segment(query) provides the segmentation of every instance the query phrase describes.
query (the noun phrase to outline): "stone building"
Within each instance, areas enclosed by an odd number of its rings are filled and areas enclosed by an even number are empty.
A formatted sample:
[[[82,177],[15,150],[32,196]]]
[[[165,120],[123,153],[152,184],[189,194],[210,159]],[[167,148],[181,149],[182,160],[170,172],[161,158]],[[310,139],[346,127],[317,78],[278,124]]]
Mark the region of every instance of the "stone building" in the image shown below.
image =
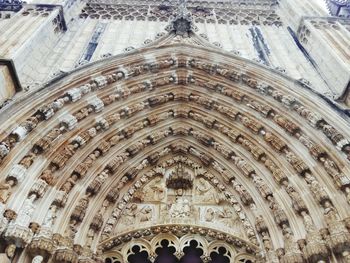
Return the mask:
[[[301,1],[283,0],[160,1],[156,0],[50,0],[26,3],[16,0],[0,0],[0,262],[113,263],[174,262],[271,262],[294,263],[350,262],[350,10],[350,1],[328,0],[329,13],[317,5],[316,0]]]

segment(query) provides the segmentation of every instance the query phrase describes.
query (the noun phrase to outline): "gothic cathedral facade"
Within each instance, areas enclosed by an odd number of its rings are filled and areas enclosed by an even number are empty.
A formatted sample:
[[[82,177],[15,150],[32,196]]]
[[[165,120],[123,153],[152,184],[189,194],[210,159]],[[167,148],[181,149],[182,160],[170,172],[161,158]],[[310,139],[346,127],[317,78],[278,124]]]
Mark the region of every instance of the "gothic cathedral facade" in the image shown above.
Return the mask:
[[[266,263],[350,263],[350,0],[327,0],[328,11],[315,0],[173,0],[45,0],[26,3],[19,0],[0,0],[0,263],[31,263]]]

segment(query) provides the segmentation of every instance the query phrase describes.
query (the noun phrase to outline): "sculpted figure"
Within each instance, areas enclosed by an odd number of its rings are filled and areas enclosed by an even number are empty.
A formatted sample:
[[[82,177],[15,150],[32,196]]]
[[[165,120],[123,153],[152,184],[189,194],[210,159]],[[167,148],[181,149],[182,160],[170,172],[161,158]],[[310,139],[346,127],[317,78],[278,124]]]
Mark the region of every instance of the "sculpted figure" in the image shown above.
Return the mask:
[[[53,226],[55,218],[57,217],[56,213],[57,209],[56,205],[52,205],[48,211],[43,222],[42,226],[44,227],[51,228]]]
[[[272,251],[273,249],[273,247],[271,239],[267,232],[263,232],[262,234],[262,238],[264,246],[267,251]]]
[[[324,124],[323,126],[322,124],[322,129],[325,135],[336,145],[340,142],[346,139],[345,138],[341,133],[340,133],[332,126],[328,124]]]
[[[331,203],[329,202],[331,201],[326,201],[324,204],[324,213],[326,221],[329,224],[331,224],[335,222],[340,221],[340,218],[338,213]]]
[[[277,183],[282,183],[283,181],[287,181],[288,179],[287,177],[277,165],[270,159],[266,159],[265,163],[264,161],[265,166],[269,169]]]
[[[302,253],[299,248],[297,243],[294,241],[293,234],[289,231],[285,231],[284,238],[285,250],[286,252],[284,256],[283,257],[282,262],[286,262],[303,263],[304,261],[302,254]]]
[[[61,151],[60,149],[59,153],[53,158],[52,163],[52,164],[56,165],[58,169],[64,167],[66,163],[74,154],[78,145],[67,144]]]
[[[289,120],[280,115],[275,115],[273,119],[277,124],[288,132],[293,135],[299,131],[301,129],[298,126]]]
[[[9,181],[5,181],[0,184],[0,202],[2,203],[6,203],[11,194],[11,188],[15,185],[15,181],[13,180],[7,180]]]
[[[137,142],[129,147],[128,147],[126,151],[132,156],[136,154],[140,151],[144,149],[151,141],[148,139],[143,139],[145,140],[141,140]]]
[[[288,193],[292,200],[292,207],[299,213],[301,213],[303,211],[308,211],[308,210],[305,203],[302,199],[300,194],[296,192],[296,191],[289,183],[285,181],[284,184],[286,188],[287,193]]]
[[[174,99],[174,95],[171,93],[167,93],[169,94],[162,95],[158,95],[154,97],[148,99],[148,102],[151,107],[157,106],[158,105],[163,104],[169,101]]]
[[[287,151],[286,156],[287,161],[289,162],[297,173],[303,176],[306,172],[310,171],[309,168],[302,159],[298,158],[293,152],[289,151]]]
[[[74,143],[78,144],[78,146],[82,146],[84,145],[94,137],[96,136],[97,132],[96,128],[92,128],[88,130],[86,130],[78,134],[75,138],[73,142]]]
[[[205,97],[200,96],[195,94],[190,94],[189,97],[190,101],[192,101],[196,102],[196,103],[204,106],[205,108],[210,109],[212,108],[213,101]]]
[[[124,98],[128,97],[131,93],[131,90],[129,88],[125,87],[120,87],[116,88],[116,91],[118,98]]]
[[[51,169],[49,168],[44,170],[40,176],[40,180],[41,179],[47,183],[49,185],[53,185],[55,183],[55,179],[53,173],[56,169],[57,168],[52,167]]]
[[[5,252],[8,258],[11,259],[14,257],[16,249],[16,245],[15,244],[11,244],[7,246]]]
[[[95,161],[100,155],[101,154],[100,151],[94,151],[93,153],[89,154],[89,155],[82,163],[78,164],[78,166],[74,169],[74,173],[78,174],[80,178],[84,177],[86,174],[89,168],[92,167],[92,166]]]
[[[337,253],[342,253],[348,249],[350,242],[350,237],[349,232],[346,228],[345,224],[344,223],[341,219],[337,211],[336,210],[329,201],[326,201],[324,205],[324,212],[325,220],[327,224],[330,235],[330,245],[333,251]]]
[[[272,147],[276,149],[277,151],[281,151],[287,147],[287,145],[275,135],[270,132],[266,132],[264,138],[268,143],[272,145]]]
[[[133,225],[136,221],[136,216],[138,212],[138,208],[136,204],[134,203],[127,206],[123,213],[123,224],[128,225]]]
[[[241,102],[245,96],[244,94],[236,90],[229,88],[224,88],[222,91],[223,94],[236,100],[237,101]]]
[[[28,133],[32,131],[37,125],[39,122],[38,118],[36,117],[31,117],[29,118],[20,125],[25,128]]]
[[[213,222],[213,221],[215,217],[215,212],[212,208],[208,208],[205,213],[205,214],[204,218],[206,222]]]
[[[270,114],[274,112],[272,108],[269,106],[258,102],[253,100],[252,100],[246,105],[253,109],[262,114],[264,117],[268,117]]]
[[[174,116],[174,112],[175,111],[171,110],[170,111],[158,114],[149,115],[147,118],[148,122],[149,122],[150,126],[152,126],[162,121],[170,118]]]
[[[254,174],[253,175],[253,181],[255,185],[263,197],[267,199],[269,196],[273,196],[273,194],[271,190],[262,179]]]
[[[232,180],[233,185],[235,190],[239,193],[240,198],[245,205],[248,205],[254,202],[252,197],[246,189],[244,189],[242,185],[238,183],[234,180]]]
[[[200,177],[197,181],[196,179],[194,190],[195,188],[196,193],[195,197],[198,201],[199,202],[207,202],[212,203],[219,204],[222,199],[222,197],[211,185],[207,180],[202,177]]]
[[[234,120],[235,120],[239,113],[239,112],[235,110],[232,108],[231,108],[217,104],[215,104],[214,107],[217,111],[229,117]]]
[[[118,142],[125,138],[124,135],[116,135],[112,137],[109,139],[109,142],[112,147],[113,146],[117,145]]]
[[[117,98],[117,96],[113,94],[111,95],[109,95],[102,98],[102,103],[106,106],[107,106],[113,103]]]
[[[73,221],[73,226],[75,223],[76,222],[81,222],[83,219],[86,213],[86,210],[88,206],[89,202],[89,195],[85,195],[87,196],[82,197],[79,201],[77,205],[74,209],[71,216],[71,220]]]
[[[49,133],[34,144],[33,148],[33,152],[36,153],[40,153],[46,150],[51,144],[55,139],[59,137],[61,133],[60,129],[54,128],[56,129],[52,129]]]
[[[37,156],[33,153],[30,153],[24,157],[20,162],[19,164],[20,164],[26,168],[27,169],[31,166],[34,160],[34,158]]]
[[[320,147],[320,146],[315,144],[311,141],[309,137],[302,135],[300,135],[298,139],[300,139],[298,140],[309,149],[309,151],[313,158],[314,158],[317,160],[322,157],[326,155],[326,154],[325,150]]]
[[[217,211],[217,217],[219,222],[229,227],[234,227],[235,223],[236,220],[238,219],[236,215],[232,213],[231,209],[225,206],[222,211]]]
[[[301,214],[303,216],[303,220],[305,227],[305,228],[307,232],[311,232],[316,231],[316,228],[313,221],[311,217],[306,211],[302,211]]]
[[[134,104],[129,107],[128,106],[124,108],[124,110],[126,114],[127,116],[128,114],[128,116],[140,111],[141,111],[147,107],[148,106],[148,102],[143,102],[145,101],[141,102],[136,104]]]
[[[126,176],[123,176],[119,182],[118,183],[116,187],[117,190],[119,190],[123,188],[124,186],[129,180]]]
[[[129,155],[129,153],[127,152],[122,152],[121,154],[117,156],[111,161],[107,164],[106,168],[112,172],[110,173],[115,173],[121,164],[125,162],[127,159]]]
[[[151,134],[149,137],[152,144],[155,144],[161,140],[165,138],[170,134],[171,134],[171,131],[169,130],[166,130],[162,131],[157,131]]]
[[[93,110],[93,109],[89,107],[84,107],[86,108],[82,108],[81,110],[74,114],[73,115],[77,120],[78,122],[87,117],[88,117],[88,116]]]
[[[146,121],[140,121],[136,123],[135,124],[125,128],[125,129],[122,130],[122,132],[126,138],[127,138],[131,137],[134,133],[142,129],[148,125],[148,122]]]
[[[273,198],[270,197],[270,207],[274,216],[276,223],[282,227],[283,225],[287,225],[288,223],[288,219],[285,213]]]
[[[320,160],[323,164],[325,169],[329,175],[331,175],[337,184],[339,188],[341,188],[345,186],[349,186],[350,184],[350,175],[349,177],[342,173],[339,169],[337,165],[331,160],[329,158],[321,157]]]
[[[255,89],[255,87],[256,89],[258,84],[257,80],[254,79],[247,75],[243,74],[242,77],[242,81],[250,87]]]
[[[96,194],[100,189],[101,187],[108,177],[108,170],[103,170],[89,185],[86,191],[92,193],[92,194]]]
[[[174,218],[178,218],[189,217],[191,214],[191,208],[188,200],[187,199],[179,198],[179,196],[176,200],[176,203],[172,204],[170,210],[170,216]]]
[[[78,179],[79,178],[77,174],[73,173],[70,177],[64,184],[61,188],[61,190],[67,192],[65,193],[69,193],[72,188],[73,188],[76,183]]]
[[[243,159],[239,157],[231,157],[234,161],[235,165],[242,171],[244,175],[248,178],[253,174],[255,173],[255,172],[254,168]]]
[[[258,232],[259,233],[263,235],[267,233],[268,231],[268,229],[265,221],[262,215],[258,215],[255,220],[256,220],[255,225]]]
[[[313,127],[317,127],[319,124],[323,119],[322,117],[308,109],[303,106],[299,105],[295,105],[294,108],[302,117],[306,118]]]
[[[101,154],[96,153],[96,151],[99,151],[102,155],[106,153],[110,150],[111,146],[112,145],[108,142],[104,140],[101,140],[98,146],[94,152],[94,153],[97,159],[100,155]]]
[[[121,118],[119,113],[115,113],[111,114],[105,117],[106,123],[107,121],[107,126],[109,127],[115,123]]]
[[[145,196],[146,200],[153,200],[158,201],[162,200],[165,196],[164,186],[163,185],[162,181],[162,177],[156,177],[156,179],[152,180],[148,186],[147,184],[147,191],[146,189]]]
[[[252,153],[253,157],[257,160],[260,160],[265,154],[264,150],[259,147],[255,144],[250,141],[250,140],[243,137],[238,137],[237,141],[242,144],[242,146],[248,150],[248,151]]]
[[[8,155],[10,151],[10,147],[8,143],[6,142],[0,142],[0,159],[2,159]]]
[[[150,206],[146,206],[142,208],[139,213],[138,216],[140,222],[144,222],[151,221],[153,216],[153,211],[151,207]]]
[[[234,153],[234,152],[220,143],[216,142],[211,142],[211,144],[215,150],[216,150],[222,154],[226,158],[230,158]]]
[[[263,128],[263,126],[256,121],[251,119],[247,117],[241,117],[241,120],[244,126],[250,129],[256,134],[258,134]]]
[[[195,138],[200,142],[205,145],[208,146],[212,143],[211,142],[213,139],[208,136],[207,135],[202,133],[198,131],[193,131],[194,130],[190,131],[190,132],[194,138]]]
[[[33,213],[35,208],[35,206],[33,203],[36,197],[36,195],[32,194],[29,198],[25,200],[23,205],[20,211],[19,212],[15,222],[19,225],[21,226],[28,227]]]
[[[305,179],[309,185],[312,192],[317,201],[322,204],[326,201],[330,199],[328,195],[325,190],[316,179],[316,178],[312,176],[308,173],[306,173],[305,178]]]

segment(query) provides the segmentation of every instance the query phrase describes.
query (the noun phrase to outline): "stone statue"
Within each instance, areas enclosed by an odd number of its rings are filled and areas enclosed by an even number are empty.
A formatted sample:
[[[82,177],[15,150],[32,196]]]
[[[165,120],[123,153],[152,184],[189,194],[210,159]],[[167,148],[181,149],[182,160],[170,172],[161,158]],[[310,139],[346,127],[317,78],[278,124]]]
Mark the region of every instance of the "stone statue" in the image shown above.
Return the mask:
[[[199,202],[203,202],[208,203],[206,202],[218,204],[221,200],[221,196],[213,187],[207,180],[202,177],[199,178],[199,179],[195,181],[195,187],[194,185],[195,193],[195,199]]]
[[[162,180],[162,177],[157,177],[148,184],[145,188],[145,200],[151,200],[158,201],[162,200],[165,196],[165,192]]]
[[[76,184],[79,177],[78,178],[78,174],[74,173],[73,173],[67,180],[63,185],[61,188],[61,190],[67,193],[69,193],[74,186]]]
[[[23,205],[20,211],[19,212],[15,222],[19,225],[21,226],[28,227],[33,213],[35,208],[35,206],[33,203],[36,198],[36,194],[32,194],[29,198],[25,200]]]
[[[7,246],[5,252],[8,258],[11,259],[14,257],[16,249],[16,245],[15,244],[11,244]]]
[[[214,209],[210,208],[208,208],[205,213],[204,218],[205,221],[208,222],[213,222],[213,221],[215,217],[215,213]]]
[[[265,141],[266,141],[271,144],[273,148],[274,148],[278,151],[281,151],[287,147],[287,145],[277,136],[270,132],[266,132],[264,136]]]
[[[247,117],[241,117],[241,122],[242,120],[243,125],[251,130],[256,134],[258,134],[263,128],[263,126],[261,124],[254,120]]]
[[[169,213],[170,211],[170,216],[173,218],[180,218],[189,217],[191,214],[191,208],[188,200],[184,198],[179,198],[179,196],[176,200],[176,203],[172,204]]]
[[[138,212],[138,208],[137,204],[134,203],[127,206],[123,213],[122,222],[123,224],[129,226],[129,225],[133,225],[136,221],[136,217]]]
[[[272,191],[271,190],[268,186],[261,178],[254,174],[253,175],[253,182],[263,197],[267,199],[268,197],[273,195]]]
[[[239,218],[231,212],[230,208],[229,208],[225,206],[222,211],[217,211],[217,218],[218,222],[219,222],[231,228],[233,228],[236,220]]]
[[[43,222],[42,226],[45,227],[51,228],[53,226],[55,218],[57,217],[56,213],[57,209],[56,205],[52,205],[48,211]]]
[[[14,185],[15,185],[15,181],[14,180],[10,180],[8,181],[4,181],[4,182],[0,184],[0,202],[2,203],[6,203],[11,194],[11,190]]]
[[[309,185],[314,197],[315,197],[318,202],[322,204],[323,203],[328,200],[330,200],[330,198],[323,187],[320,184],[316,179],[316,178],[308,173],[305,174],[305,179]]]
[[[34,160],[34,158],[37,156],[33,153],[30,153],[24,157],[20,162],[19,164],[20,164],[26,168],[27,169],[31,166]]]
[[[323,164],[327,173],[332,176],[336,183],[339,188],[342,188],[343,186],[350,185],[350,176],[347,176],[341,172],[335,162],[331,160],[328,158],[321,157],[320,160]]]
[[[324,213],[325,219],[327,223],[331,224],[335,222],[340,221],[340,218],[338,213],[334,207],[330,202],[331,201],[326,201],[324,204]]]
[[[303,218],[304,223],[306,231],[309,232],[317,231],[316,230],[316,228],[313,221],[311,217],[306,211],[302,211],[301,214]]]
[[[308,211],[307,207],[301,196],[298,192],[296,192],[295,188],[285,181],[284,184],[284,185],[286,188],[287,193],[288,193],[292,200],[292,207],[299,213],[301,213],[303,211]]]
[[[142,208],[139,213],[138,216],[140,222],[144,222],[151,221],[153,216],[153,211],[151,207],[150,206],[146,206]]]
[[[298,174],[303,175],[305,174],[305,172],[309,171],[309,168],[302,159],[298,158],[293,152],[289,151],[286,152],[286,157],[287,161],[291,164],[294,169]]]

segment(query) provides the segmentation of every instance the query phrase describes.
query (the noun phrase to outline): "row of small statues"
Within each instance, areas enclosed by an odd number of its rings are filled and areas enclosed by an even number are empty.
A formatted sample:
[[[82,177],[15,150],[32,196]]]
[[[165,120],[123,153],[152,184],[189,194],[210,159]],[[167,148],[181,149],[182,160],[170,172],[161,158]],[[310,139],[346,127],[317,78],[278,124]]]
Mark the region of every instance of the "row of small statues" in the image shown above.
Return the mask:
[[[95,78],[88,84],[83,85],[79,88],[74,88],[66,93],[66,95],[56,100],[52,103],[41,107],[37,112],[37,114],[27,120],[16,129],[0,146],[0,158],[6,156],[15,143],[25,137],[31,130],[35,128],[39,121],[49,118],[68,101],[72,101],[73,102],[81,98],[82,95],[123,78],[125,74],[124,72],[119,72],[109,75]],[[334,144],[339,145],[340,143],[340,148],[347,153],[350,153],[350,145],[349,141],[345,139],[343,135],[330,125],[323,119],[300,104],[296,103],[296,99],[286,98],[281,92],[274,90],[269,85],[264,88],[268,89],[270,94],[276,99],[282,102],[289,101],[294,105],[293,109],[297,111],[302,116],[309,120],[312,125],[322,129],[327,136],[331,139]],[[207,71],[211,73],[216,72],[217,74],[232,80],[236,81],[242,78],[242,81],[257,89],[261,89],[261,85],[257,81],[252,79],[233,70],[228,70],[218,65],[192,59],[187,62],[190,66]],[[147,63],[142,65],[130,67],[127,74],[131,76],[136,76],[155,68],[160,69],[171,67],[177,63],[180,67],[183,63],[170,58],[171,59],[160,60],[159,62]],[[324,129],[323,125],[327,125]],[[89,111],[91,109],[85,109]]]
[[[344,188],[344,182],[350,181],[342,177],[340,179],[338,175],[340,175],[339,170],[335,164],[331,161],[320,156],[325,154],[325,152],[319,149],[312,144],[307,137],[301,135],[297,135],[300,139],[306,146],[310,148],[310,152],[323,163],[324,163],[327,170],[335,179],[335,180],[339,181],[339,186],[349,192],[349,188]],[[63,152],[63,156],[59,156],[52,162],[60,168],[64,162],[68,160],[70,156],[74,153],[74,149],[78,147],[78,143],[73,145],[65,148],[67,152]],[[50,132],[47,136],[48,140],[47,142],[46,138],[43,143],[39,143],[36,149],[40,149],[42,150],[49,147],[49,142],[57,138],[60,134],[60,129],[54,129],[52,136]],[[277,123],[283,127],[286,126],[286,130],[292,133],[298,130],[298,128],[294,126],[288,121],[284,118],[280,116],[276,115],[275,119]],[[244,125],[256,132],[262,129],[262,125],[257,125],[248,118],[244,117],[241,119]],[[278,151],[284,148],[285,144],[279,142],[277,138],[270,135],[271,139],[271,143]],[[196,100],[205,105],[203,106],[207,106],[207,102],[203,99],[203,100],[198,96],[190,95],[190,100]],[[225,110],[225,107],[218,107],[219,111],[223,110],[226,115],[229,108]],[[89,140],[89,135],[86,139],[83,134],[81,141],[84,143]],[[145,104],[140,108],[138,108],[138,103],[136,108],[133,112],[140,110],[147,104]],[[164,100],[160,98],[159,102],[164,102]],[[95,133],[94,129],[90,129],[88,132],[92,131]],[[44,181],[50,181],[50,177]],[[237,113],[235,113],[234,117],[237,117]],[[10,182],[13,184],[17,182]],[[232,117],[231,113],[228,114]],[[51,168],[55,170],[55,167]],[[327,130],[331,130],[330,128]],[[323,126],[326,127],[327,125]]]
[[[267,192],[267,194],[264,195],[267,196],[269,192],[270,193],[272,191],[266,190],[268,191],[262,190],[263,191]],[[192,150],[195,155],[196,151]],[[304,207],[304,205],[300,205],[298,206]],[[264,189],[262,188],[264,187],[260,188],[260,189]],[[69,181],[68,183],[70,183]],[[193,133],[193,132],[192,131],[192,133]],[[194,135],[195,135],[195,134],[194,133]],[[197,135],[198,135],[198,134],[197,133]],[[202,135],[202,137],[203,137],[203,136]],[[148,141],[148,143],[149,143],[149,142]],[[208,158],[207,157],[207,159],[208,159]],[[297,196],[297,195],[296,194],[296,196]]]

